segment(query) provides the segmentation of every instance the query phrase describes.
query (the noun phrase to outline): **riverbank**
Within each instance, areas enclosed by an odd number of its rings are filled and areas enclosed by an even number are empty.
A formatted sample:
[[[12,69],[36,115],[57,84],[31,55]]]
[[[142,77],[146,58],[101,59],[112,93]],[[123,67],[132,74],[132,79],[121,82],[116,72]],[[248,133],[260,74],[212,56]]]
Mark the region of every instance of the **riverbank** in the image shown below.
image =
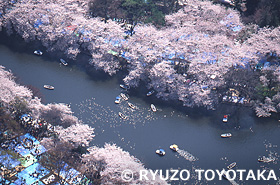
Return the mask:
[[[36,3],[30,2],[26,5],[20,2],[15,2],[11,4],[1,3],[3,9],[8,10],[1,18],[4,27],[9,33],[15,32],[27,41],[39,40],[51,52],[62,51],[68,58],[75,59],[83,50],[91,54],[90,67],[102,70],[111,75],[120,73],[124,82],[132,87],[138,87],[144,83],[146,88],[155,90],[157,98],[173,101],[178,101],[187,107],[205,107],[209,109],[215,109],[225,95],[230,94],[231,88],[237,91],[240,97],[240,101],[254,99],[254,108],[258,117],[269,117],[272,112],[278,112],[277,104],[280,95],[278,91],[277,70],[272,69],[279,66],[278,47],[271,47],[279,44],[272,34],[278,35],[278,28],[273,29],[261,28],[243,24],[237,11],[207,2],[195,1],[186,3],[182,10],[166,17],[167,26],[161,29],[148,25],[139,25],[135,27],[136,35],[124,38],[124,29],[113,20],[109,20],[105,23],[99,18],[93,18],[88,15],[88,6],[86,1],[73,2],[70,8],[68,3],[60,2],[54,2],[50,0]],[[214,9],[219,9],[219,13],[214,13],[215,19],[210,21],[207,14]],[[45,8],[44,4],[49,4],[57,8],[50,11]],[[193,10],[203,13],[199,17]],[[267,45],[263,40],[270,41]],[[19,12],[27,11],[24,15]],[[33,7],[29,13],[29,7]],[[179,25],[177,20],[182,21]],[[264,33],[271,33],[270,36]]]
[[[139,87],[129,89],[129,93],[131,96],[135,96],[142,99],[148,104],[152,102],[160,105],[164,107],[169,107],[173,109],[177,110],[190,116],[195,119],[203,116],[207,116],[212,117],[213,114],[217,115],[214,119],[221,119],[224,114],[230,114],[236,119],[238,115],[239,110],[243,111],[246,110],[250,115],[254,114],[252,110],[250,111],[248,107],[244,107],[239,104],[226,104],[222,103],[217,106],[216,110],[209,110],[205,108],[201,107],[193,107],[195,108],[184,107],[180,101],[164,101],[158,98],[153,95],[153,96],[147,98],[146,94],[148,91],[143,81]],[[33,54],[34,50],[38,49],[42,50],[44,54],[39,57],[45,60],[51,61],[55,63],[59,63],[59,59],[64,57],[63,52],[46,52],[46,48],[43,47],[40,41],[33,41],[26,43],[22,38],[17,35],[7,35],[5,31],[0,32],[0,37],[1,41],[0,44],[4,44],[6,46],[11,50],[16,53]],[[71,66],[77,66],[80,70],[84,71],[88,74],[91,79],[97,82],[107,81],[113,78],[117,79],[118,83],[122,83],[122,79],[125,77],[126,73],[125,71],[118,73],[112,77],[102,71],[89,67],[88,61],[91,57],[87,54],[81,54],[77,56],[78,63],[72,60],[67,60]],[[274,120],[279,118],[274,116]],[[24,85],[30,85],[28,84],[21,84]]]

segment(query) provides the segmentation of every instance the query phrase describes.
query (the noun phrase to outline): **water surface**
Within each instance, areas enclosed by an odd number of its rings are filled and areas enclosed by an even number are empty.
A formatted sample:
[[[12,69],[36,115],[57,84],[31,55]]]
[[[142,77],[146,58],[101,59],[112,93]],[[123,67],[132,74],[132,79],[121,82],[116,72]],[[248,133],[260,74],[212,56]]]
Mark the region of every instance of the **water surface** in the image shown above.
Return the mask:
[[[115,97],[123,91],[119,87],[119,83],[116,77],[109,78],[105,80],[97,77],[93,78],[83,71],[74,66],[63,66],[59,64],[59,58],[51,60],[33,55],[31,51],[13,51],[5,46],[0,44],[0,65],[4,66],[18,76],[24,84],[29,84],[40,89],[44,97],[46,103],[61,102],[70,104],[75,115],[94,128],[96,136],[91,145],[103,146],[105,142],[115,143],[141,160],[147,168],[156,169],[192,169],[196,168],[207,169],[222,169],[232,162],[237,161],[237,169],[253,170],[270,168],[275,170],[276,175],[280,177],[279,169],[280,167],[278,158],[279,146],[280,123],[276,120],[270,119],[258,119],[246,108],[241,108],[229,118],[229,123],[222,123],[222,115],[230,112],[231,108],[226,108],[204,114],[203,111],[191,112],[180,111],[159,103],[155,104],[159,111],[154,113],[150,109],[150,103],[154,103],[152,97],[143,97],[130,96],[129,101],[137,106],[137,110],[133,110],[129,108],[126,101],[121,102],[118,106],[114,102]],[[169,145],[175,143],[184,151],[192,154],[198,160],[191,162],[182,156],[170,150]],[[225,180],[219,181],[217,177],[215,180],[209,182],[190,179],[191,184],[199,183],[206,184],[230,184]],[[269,164],[259,163],[257,160],[259,156],[268,156],[269,154],[276,158],[274,162]],[[266,182],[262,181],[239,181],[239,183],[246,184],[275,184],[275,181]],[[166,153],[165,157],[160,157],[155,154],[155,150],[161,148],[165,149]],[[234,136],[229,139],[221,139],[220,133],[231,132]],[[50,84],[55,86],[55,91],[50,91],[43,88],[43,84]],[[124,121],[118,116],[118,112],[122,112],[128,116],[128,120]],[[176,185],[180,182],[172,182]]]

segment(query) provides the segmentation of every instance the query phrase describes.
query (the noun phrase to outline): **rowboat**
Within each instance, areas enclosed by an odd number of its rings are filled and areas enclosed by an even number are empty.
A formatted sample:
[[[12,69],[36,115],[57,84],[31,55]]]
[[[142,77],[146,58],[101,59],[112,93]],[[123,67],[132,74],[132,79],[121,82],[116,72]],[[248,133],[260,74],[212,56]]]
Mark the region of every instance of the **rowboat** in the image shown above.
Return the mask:
[[[157,110],[154,104],[151,104],[151,110],[154,112],[158,111]]]
[[[40,56],[44,53],[43,52],[39,50],[35,50],[34,53],[35,54],[39,56]]]
[[[273,162],[274,160],[274,159],[270,157],[266,157],[265,156],[258,158],[259,163],[260,162],[264,162],[268,163],[269,162]]]
[[[123,93],[121,93],[120,95],[126,102],[128,100],[128,96]]]
[[[118,95],[115,100],[115,103],[118,104],[120,103],[121,99]]]
[[[121,118],[123,119],[127,119],[127,115],[126,117],[123,113],[120,112],[118,113]]]
[[[130,86],[127,86],[123,84],[120,84],[120,88],[127,90],[130,89]]]
[[[132,107],[130,108],[135,109],[136,107],[136,106],[129,102],[128,103],[129,107]]]
[[[64,59],[60,59],[60,61],[63,65],[67,66],[68,64]]]
[[[234,162],[229,165],[227,167],[229,170],[235,167],[236,166],[236,162]]]
[[[177,151],[179,149],[178,146],[179,145],[174,144],[170,146],[170,149],[174,151]]]
[[[162,149],[158,149],[160,150],[156,150],[156,154],[163,156],[165,155],[165,151]]]
[[[223,122],[227,122],[228,120],[228,115],[224,115],[223,120]]]
[[[150,91],[145,95],[150,96],[153,94],[154,94],[154,92],[156,91],[152,90]]]
[[[54,86],[48,85],[46,85],[43,86],[45,89],[54,90]]]
[[[232,136],[232,134],[230,133],[225,133],[220,135],[222,136],[220,137],[224,138],[228,138]]]

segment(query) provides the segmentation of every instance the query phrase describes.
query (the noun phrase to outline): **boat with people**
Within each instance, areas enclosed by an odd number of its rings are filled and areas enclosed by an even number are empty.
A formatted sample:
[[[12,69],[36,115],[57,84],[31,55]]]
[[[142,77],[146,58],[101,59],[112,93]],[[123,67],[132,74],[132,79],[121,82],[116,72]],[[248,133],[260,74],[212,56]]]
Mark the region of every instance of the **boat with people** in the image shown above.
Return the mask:
[[[122,98],[126,101],[128,100],[128,96],[123,93],[121,93],[120,96]]]
[[[127,90],[130,89],[130,86],[127,86],[123,84],[120,84],[120,88]]]
[[[154,104],[151,104],[151,110],[154,112],[158,111],[157,110]]]
[[[48,85],[46,85],[43,86],[45,89],[54,90],[54,86]]]
[[[152,90],[150,91],[145,95],[150,96],[153,94],[154,94],[154,92],[156,91]]]
[[[226,167],[229,169],[229,170],[235,167],[237,163],[235,162],[232,163]]]
[[[165,155],[165,151],[162,149],[158,149],[160,150],[156,150],[156,154],[161,155],[159,156],[164,156]]]
[[[264,162],[267,163],[275,161],[274,160],[274,159],[270,157],[266,157],[265,156],[258,158],[259,163],[260,162]]]
[[[232,134],[230,133],[223,133],[225,134],[221,134],[222,139],[223,138],[227,138],[232,137]]]
[[[224,115],[223,120],[223,122],[228,122],[228,115]]]
[[[60,62],[65,66],[69,65],[68,64],[64,59],[60,59]]]
[[[35,49],[34,54],[39,56],[43,55],[43,52],[40,50],[36,50]]]
[[[121,97],[117,96],[115,100],[115,103],[118,104],[120,103],[121,99]]]
[[[178,151],[179,147],[178,149],[178,145],[174,144],[172,144],[171,146],[170,144],[170,149],[174,151]]]
[[[136,109],[136,106],[129,102],[128,101],[128,106],[133,109]]]
[[[123,113],[120,112],[118,113],[121,118],[123,119],[127,119],[127,115],[126,117]]]

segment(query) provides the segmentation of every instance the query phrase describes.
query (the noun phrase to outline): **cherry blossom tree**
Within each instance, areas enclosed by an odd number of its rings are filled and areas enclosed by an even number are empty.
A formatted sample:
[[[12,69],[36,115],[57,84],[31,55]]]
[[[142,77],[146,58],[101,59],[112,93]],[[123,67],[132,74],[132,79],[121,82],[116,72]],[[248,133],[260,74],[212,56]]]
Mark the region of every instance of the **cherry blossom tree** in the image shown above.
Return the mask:
[[[0,87],[0,91],[1,93],[0,98],[0,102],[5,105],[7,106],[12,103],[15,99],[16,97],[19,99],[31,99],[32,95],[31,91],[23,86],[21,86],[15,83],[14,78],[11,72],[6,71],[4,67],[2,66],[0,66],[0,82],[1,80]]]
[[[145,83],[147,88],[152,88],[157,91],[157,97],[166,100],[179,100],[187,107],[200,106],[214,108],[219,101],[221,94],[224,94],[225,86],[229,72],[240,68],[252,71],[262,58],[271,53],[279,55],[279,27],[273,28],[259,28],[255,25],[244,25],[240,19],[240,14],[235,10],[207,1],[196,0],[184,2],[184,6],[177,12],[166,16],[166,26],[159,29],[151,25],[138,24],[134,29],[135,33],[131,37],[124,34],[125,29],[119,24],[109,19],[105,23],[100,17],[89,18],[89,5],[87,0],[76,1],[72,0],[51,0],[41,1],[25,0],[24,2],[18,1],[11,4],[4,1],[0,1],[0,10],[2,14],[0,18],[1,23],[9,33],[15,32],[21,36],[27,41],[38,39],[50,51],[62,51],[68,57],[74,60],[81,51],[87,52],[91,55],[90,65],[107,73],[112,76],[122,69],[127,69],[128,73],[123,80],[128,85],[137,88],[141,81]],[[51,113],[47,107],[41,106],[41,109],[45,111],[44,115]],[[244,85],[242,92],[248,91]],[[269,97],[273,102],[273,97]],[[58,120],[62,123],[62,118]]]
[[[259,103],[258,106],[257,104],[255,108],[256,114],[258,117],[269,117],[271,114],[271,112],[277,112],[273,104],[273,102],[270,98],[266,97],[264,103]]]
[[[139,161],[135,157],[131,156],[128,152],[123,151],[120,147],[118,147],[114,144],[105,144],[104,148],[92,147],[88,149],[89,153],[88,154],[84,154],[82,160],[84,161],[85,165],[84,169],[92,173],[98,171],[99,175],[96,176],[101,184],[166,184],[166,182],[162,180],[157,176],[155,180],[151,180],[147,181],[146,179],[140,180],[139,177],[140,170],[144,170],[145,169],[141,163],[135,161]],[[121,175],[124,170],[131,170],[133,173],[133,177],[132,181],[128,182],[123,179]],[[99,161],[99,166],[94,166],[97,168],[93,168],[92,164],[98,164]],[[148,176],[149,179],[154,179],[150,176]]]
[[[71,125],[71,126],[66,128],[56,127],[55,131],[58,133],[60,139],[64,141],[65,142],[69,142],[73,144],[75,146],[73,147],[84,146],[89,146],[90,141],[94,138],[94,137],[93,133],[94,129],[87,125],[83,124],[74,124],[76,125]]]

